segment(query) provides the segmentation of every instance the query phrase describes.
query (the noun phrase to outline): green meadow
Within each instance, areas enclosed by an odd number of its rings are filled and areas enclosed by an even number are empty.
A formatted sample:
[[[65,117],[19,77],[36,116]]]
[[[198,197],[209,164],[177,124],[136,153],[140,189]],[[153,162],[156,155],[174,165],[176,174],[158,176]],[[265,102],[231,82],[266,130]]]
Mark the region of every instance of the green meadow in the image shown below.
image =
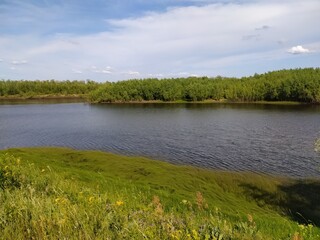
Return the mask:
[[[293,179],[252,173],[215,171],[186,166],[180,166],[141,157],[130,157],[95,151],[80,151],[64,148],[19,148],[0,151],[0,239],[220,239],[320,239],[320,182],[312,179]]]

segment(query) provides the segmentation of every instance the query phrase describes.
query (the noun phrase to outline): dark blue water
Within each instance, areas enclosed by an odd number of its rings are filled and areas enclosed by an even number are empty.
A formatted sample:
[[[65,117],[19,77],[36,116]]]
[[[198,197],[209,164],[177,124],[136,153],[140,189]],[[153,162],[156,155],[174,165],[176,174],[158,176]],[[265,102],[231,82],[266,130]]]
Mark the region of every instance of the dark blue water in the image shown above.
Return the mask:
[[[48,104],[7,104],[0,104],[0,149],[16,147],[39,146],[61,146],[79,149],[95,149],[130,155],[141,155],[180,164],[194,165],[208,168],[232,170],[244,170],[300,177],[315,177],[320,176],[320,154],[314,151],[314,143],[320,136],[320,106],[289,106],[238,104],[123,104],[91,105],[82,103]]]

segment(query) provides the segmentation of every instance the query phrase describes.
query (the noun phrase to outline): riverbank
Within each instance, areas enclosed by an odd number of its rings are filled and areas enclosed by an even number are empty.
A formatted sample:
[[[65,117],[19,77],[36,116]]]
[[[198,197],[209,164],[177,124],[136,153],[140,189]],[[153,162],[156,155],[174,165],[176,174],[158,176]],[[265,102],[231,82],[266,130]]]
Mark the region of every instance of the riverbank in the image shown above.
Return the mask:
[[[65,100],[74,99],[79,99],[84,100],[86,99],[86,95],[80,94],[71,94],[63,95],[65,94],[57,95],[52,95],[46,94],[48,95],[36,95],[32,96],[14,95],[4,96],[0,96],[0,101],[6,101],[13,100],[11,101],[20,100],[27,100],[25,101],[32,100],[44,100],[46,99],[53,100],[55,99],[60,100],[67,99]]]
[[[304,239],[315,239],[319,236],[320,214],[318,201],[320,189],[320,183],[314,180],[299,180],[249,173],[213,171],[187,166],[179,166],[140,157],[130,157],[95,151],[79,151],[63,148],[19,148],[0,151],[1,180],[8,184],[0,190],[1,200],[1,216],[0,229],[9,237],[61,238],[66,237],[94,238],[113,237],[119,239],[129,237],[133,239],[149,238],[176,239],[203,239],[207,236],[236,239],[292,239],[300,236]]]
[[[145,101],[147,100],[135,101],[125,101],[105,102],[100,102],[97,104],[246,104],[277,105],[318,105],[314,103],[307,103],[292,101],[232,101],[224,99],[220,99],[222,100],[213,100],[193,101],[185,101],[181,100],[173,101],[151,100]],[[95,104],[97,103],[93,102],[91,103]]]
[[[313,103],[307,103],[291,101],[236,101],[232,101],[224,99],[219,100],[214,100],[192,101],[185,101],[181,100],[173,101],[151,100],[145,101],[147,100],[135,101],[125,101],[105,102],[101,102],[97,104],[249,104],[272,105],[316,105]],[[44,100],[42,101],[49,100],[49,101],[56,100],[62,101],[65,100],[67,101],[72,100],[77,100],[80,102],[86,102],[92,104],[96,104],[98,103],[88,101],[88,95],[78,95],[72,94],[74,95],[46,95],[24,96],[17,95],[7,96],[0,96],[0,102],[5,102],[13,101],[11,102],[20,101],[24,101],[26,102],[38,100]]]

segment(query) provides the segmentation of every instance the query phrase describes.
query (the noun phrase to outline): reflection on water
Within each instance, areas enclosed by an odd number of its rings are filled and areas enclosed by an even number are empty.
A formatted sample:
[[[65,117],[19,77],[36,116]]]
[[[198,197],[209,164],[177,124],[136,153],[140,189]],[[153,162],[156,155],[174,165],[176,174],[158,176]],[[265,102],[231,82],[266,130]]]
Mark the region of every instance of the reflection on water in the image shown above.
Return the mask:
[[[320,152],[320,138],[316,140],[315,144],[315,148],[314,148],[316,152]]]
[[[0,148],[27,146],[65,146],[80,149],[96,149],[131,155],[142,155],[181,164],[188,164],[216,169],[245,170],[294,176],[319,176],[320,156],[314,150],[314,143],[320,136],[320,106],[296,105],[228,104],[120,104],[92,105],[81,103],[62,103],[60,104],[38,104],[16,105],[0,104]]]

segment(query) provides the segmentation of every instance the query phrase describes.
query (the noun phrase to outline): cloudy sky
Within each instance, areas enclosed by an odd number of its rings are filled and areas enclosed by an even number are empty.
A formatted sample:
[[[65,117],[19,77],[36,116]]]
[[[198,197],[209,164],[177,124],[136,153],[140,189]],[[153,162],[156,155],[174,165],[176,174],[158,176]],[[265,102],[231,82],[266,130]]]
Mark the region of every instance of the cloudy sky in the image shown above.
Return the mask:
[[[114,81],[135,78],[162,77],[213,76],[246,76],[278,69],[304,67],[320,67],[320,0],[314,0],[142,0],[0,0],[0,79],[55,79],[59,80],[90,79],[98,81]]]

